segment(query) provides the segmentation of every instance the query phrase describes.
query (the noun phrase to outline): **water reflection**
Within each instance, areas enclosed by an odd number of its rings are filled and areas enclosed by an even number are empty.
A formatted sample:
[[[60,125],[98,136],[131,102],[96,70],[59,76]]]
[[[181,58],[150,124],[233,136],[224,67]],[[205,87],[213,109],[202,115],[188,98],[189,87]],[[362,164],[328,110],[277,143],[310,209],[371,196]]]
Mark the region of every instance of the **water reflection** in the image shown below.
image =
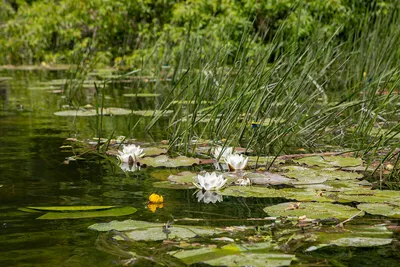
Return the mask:
[[[200,190],[196,192],[196,197],[198,201],[199,202],[203,202],[207,204],[212,203],[214,204],[218,202],[222,202],[223,200],[223,196],[214,191],[206,191]]]

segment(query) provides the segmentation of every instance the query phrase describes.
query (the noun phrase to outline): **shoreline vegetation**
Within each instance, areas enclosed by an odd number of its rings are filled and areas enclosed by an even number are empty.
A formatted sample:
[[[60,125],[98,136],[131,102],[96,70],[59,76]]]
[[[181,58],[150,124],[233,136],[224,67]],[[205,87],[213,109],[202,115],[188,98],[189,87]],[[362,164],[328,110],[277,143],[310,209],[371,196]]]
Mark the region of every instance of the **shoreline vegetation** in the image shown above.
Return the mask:
[[[177,105],[166,131],[170,149],[190,153],[196,139],[226,140],[227,145],[246,147],[258,155],[286,155],[296,147],[312,152],[337,151],[351,152],[368,160],[391,163],[394,167],[390,177],[399,177],[398,161],[399,115],[400,17],[400,1],[231,1],[227,0],[215,1],[194,0],[190,1],[141,1],[62,0],[58,1],[1,1],[0,6],[0,65],[4,67],[34,65],[42,69],[70,64],[77,67],[70,74],[82,80],[91,68],[112,67],[144,77],[150,77],[154,82],[153,90],[168,92],[167,97],[157,107],[161,112],[146,125],[149,131],[172,105],[184,101],[187,105]],[[75,92],[82,83],[67,85],[67,96],[82,96]],[[69,99],[76,107],[84,104],[80,98]],[[96,88],[100,96],[102,88]]]

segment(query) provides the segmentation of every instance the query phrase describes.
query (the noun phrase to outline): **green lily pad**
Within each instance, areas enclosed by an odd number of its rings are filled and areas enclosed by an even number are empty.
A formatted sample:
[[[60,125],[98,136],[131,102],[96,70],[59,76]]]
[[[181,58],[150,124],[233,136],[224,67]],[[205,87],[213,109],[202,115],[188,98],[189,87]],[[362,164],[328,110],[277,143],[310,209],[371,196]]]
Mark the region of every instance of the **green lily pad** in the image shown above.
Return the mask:
[[[221,191],[219,191],[219,194],[227,196],[242,197],[248,197],[269,198],[286,197],[288,194],[281,190],[278,190],[265,187],[249,186],[230,186],[228,187],[227,187]]]
[[[71,212],[50,212],[45,214],[38,218],[36,219],[45,219],[49,220],[64,219],[75,219],[90,218],[101,217],[120,216],[129,215],[134,213],[138,210],[132,207],[121,207],[119,208],[114,208],[105,210],[97,211],[93,211]]]
[[[178,167],[191,166],[195,164],[199,164],[200,160],[197,158],[191,158],[184,156],[179,156],[175,158],[169,158],[168,156],[164,155],[159,155],[161,156],[153,157],[148,157],[142,158],[139,160],[140,164],[155,167],[167,167],[171,168]]]
[[[153,171],[149,174],[154,178],[155,178],[159,180],[166,181],[170,175],[174,175],[180,172],[180,170],[176,169],[157,169]]]
[[[123,94],[124,97],[157,97],[161,95],[162,94],[154,93],[140,93],[136,94],[132,93],[126,93],[128,94]]]
[[[283,188],[285,189],[280,189],[281,193],[286,196],[284,197],[287,199],[294,199],[298,201],[305,202],[315,201],[320,202],[335,202],[336,200],[335,196],[333,193],[324,191],[322,189],[321,191],[313,189],[309,189],[287,188]]]
[[[258,173],[248,173],[243,177],[245,177],[250,179],[252,184],[263,185],[292,185],[292,182],[296,182],[296,180],[288,178],[285,177],[279,174],[275,173],[266,172],[260,173],[256,172]]]
[[[118,231],[123,231],[127,236],[133,240],[140,241],[154,241],[167,239],[184,238],[191,238],[197,236],[207,236],[222,233],[223,231],[212,228],[196,226],[176,225],[174,224],[172,227],[168,228],[168,238],[167,236],[167,232],[163,224],[140,221],[127,220],[122,222],[115,221],[108,223],[102,223],[96,224],[89,226],[89,229],[100,231],[108,231],[114,229]],[[120,239],[117,236],[116,239]]]
[[[89,226],[88,229],[95,230],[101,232],[106,232],[111,230],[124,231],[134,230],[138,229],[147,228],[161,227],[164,225],[161,223],[155,223],[143,221],[129,220],[126,220],[122,221],[113,221],[106,223],[97,223]]]
[[[174,189],[178,190],[185,189],[192,189],[197,188],[192,184],[180,184],[174,183],[167,181],[163,181],[159,182],[155,182],[153,183],[153,187],[157,188]]]
[[[179,184],[187,184],[191,185],[194,182],[197,175],[198,174],[190,172],[188,171],[184,171],[186,172],[182,172],[175,175],[170,175],[168,178],[169,181]]]
[[[52,206],[50,207],[27,207],[27,208],[36,210],[47,211],[84,211],[97,210],[101,210],[113,208],[116,206]]]
[[[103,109],[103,115],[115,115],[113,116],[120,115],[128,115],[132,113],[132,111],[127,109],[119,108],[114,108],[110,107],[112,108],[107,108]],[[99,112],[100,113],[101,113],[100,109]]]
[[[258,166],[258,167],[263,166],[268,166],[273,162],[274,165],[278,165],[286,162],[284,161],[286,160],[277,159],[274,161],[273,161],[275,157],[271,156],[265,157],[249,156],[248,159],[248,165],[249,167],[253,167]]]
[[[271,216],[289,216],[294,217],[305,216],[310,219],[324,219],[333,218],[342,219],[346,219],[351,217],[359,212],[359,210],[351,207],[337,204],[326,203],[308,202],[301,202],[299,208],[295,208],[298,204],[294,202],[288,202],[271,206],[264,208],[264,211]],[[358,216],[364,216],[363,212]]]
[[[96,111],[97,110],[91,109],[87,110],[68,110],[55,112],[54,115],[59,116],[70,116],[74,117],[76,116],[81,117],[96,116],[98,115]]]
[[[93,116],[101,115],[101,110],[99,109],[97,114],[96,109],[80,109],[78,110],[67,110],[55,112],[54,115],[59,116],[71,116],[73,117],[78,116],[82,117]],[[104,116],[109,115],[114,115],[112,116],[121,115],[128,115],[132,113],[132,111],[127,109],[120,108],[116,108],[110,107],[112,108],[104,108],[102,113]]]
[[[352,180],[359,179],[363,177],[363,175],[358,173],[352,172],[347,172],[334,169],[314,169],[298,166],[288,166],[281,168],[284,170],[289,170],[284,175],[298,180],[292,184],[315,184],[322,183],[328,180]]]
[[[208,101],[204,100],[199,102],[198,101],[190,100],[175,100],[170,103],[175,104],[206,104],[213,103],[213,101]]]
[[[145,147],[147,148],[143,148],[143,153],[147,156],[157,156],[162,154],[166,154],[168,152],[167,149],[163,148],[153,147]]]
[[[240,245],[232,244],[224,246],[220,248],[203,248],[191,250],[183,250],[176,252],[169,252],[169,254],[177,258],[178,258],[186,264],[190,265],[202,262],[214,266],[265,266],[269,267],[282,266],[289,266],[292,261],[296,259],[294,255],[281,253],[273,250],[271,243],[265,242],[260,245],[256,243],[252,245]]]
[[[174,112],[171,110],[163,110],[165,111],[159,110],[136,110],[131,112],[136,115],[148,117],[153,116],[166,116],[171,114]]]
[[[362,202],[373,203],[400,203],[400,191],[388,190],[373,190],[362,188],[358,188],[360,189],[350,190],[344,191],[339,194],[339,201],[350,202],[352,201],[362,203]]]
[[[381,225],[348,225],[343,229],[335,228],[329,229],[315,233],[317,240],[320,244],[310,247],[305,251],[313,251],[322,247],[333,245],[347,247],[372,247],[390,244],[392,241],[392,232],[388,230],[385,226]]]
[[[365,203],[357,205],[357,208],[366,212],[373,215],[380,215],[388,217],[396,218],[400,218],[400,206],[392,205],[384,203]]]
[[[309,156],[311,157],[306,157],[293,161],[300,164],[304,164],[310,166],[331,167],[329,166],[342,167],[353,167],[362,165],[363,163],[362,159],[358,158],[349,157],[335,156]]]

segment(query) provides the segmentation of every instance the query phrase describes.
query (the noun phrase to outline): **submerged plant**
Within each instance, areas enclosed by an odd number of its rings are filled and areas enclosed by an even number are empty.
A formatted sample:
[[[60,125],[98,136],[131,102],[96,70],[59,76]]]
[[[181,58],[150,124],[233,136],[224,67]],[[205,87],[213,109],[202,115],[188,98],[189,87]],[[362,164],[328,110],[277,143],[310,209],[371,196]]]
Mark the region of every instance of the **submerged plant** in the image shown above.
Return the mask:
[[[247,164],[248,158],[243,156],[244,155],[236,154],[230,154],[225,160],[225,161],[228,165],[230,170],[233,171],[238,170],[242,170],[246,168]]]
[[[197,183],[195,182],[192,183],[198,188],[202,190],[209,191],[216,191],[223,187],[227,181],[222,175],[218,175],[214,172],[212,173],[206,173],[205,176],[199,175],[197,177]]]
[[[144,155],[143,151],[140,147],[133,144],[131,145],[126,145],[128,146],[123,145],[123,149],[122,151],[118,151],[119,154],[118,157],[121,162],[126,163],[136,162],[138,159]]]

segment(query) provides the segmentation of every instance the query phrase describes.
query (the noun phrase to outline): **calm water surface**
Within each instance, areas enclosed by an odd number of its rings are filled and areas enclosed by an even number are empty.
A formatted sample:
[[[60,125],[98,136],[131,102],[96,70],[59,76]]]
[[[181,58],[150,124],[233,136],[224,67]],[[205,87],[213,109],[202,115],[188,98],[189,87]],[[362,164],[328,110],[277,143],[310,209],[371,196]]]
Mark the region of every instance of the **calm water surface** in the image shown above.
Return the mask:
[[[248,199],[225,197],[223,203],[213,204],[198,203],[193,190],[172,190],[152,188],[152,182],[160,181],[150,175],[157,169],[143,169],[138,172],[126,174],[116,166],[98,156],[87,156],[84,160],[72,161],[68,164],[63,164],[66,158],[73,155],[72,150],[60,148],[65,144],[65,139],[71,137],[85,139],[94,138],[98,134],[95,118],[85,118],[57,117],[52,114],[67,103],[57,84],[45,91],[39,88],[49,86],[46,82],[67,77],[65,71],[10,71],[2,70],[0,76],[0,266],[115,266],[119,264],[119,257],[102,249],[99,244],[99,233],[86,228],[93,223],[127,219],[142,220],[165,223],[176,218],[195,218],[206,219],[201,225],[221,226],[234,225],[260,225],[264,222],[250,222],[243,219],[265,217],[263,207],[283,201],[278,199]],[[399,256],[393,248],[385,248],[374,249],[325,249],[309,255],[299,255],[300,262],[314,264],[313,266],[400,266]],[[139,210],[135,213],[128,216],[67,220],[37,220],[38,214],[20,211],[19,208],[34,206],[71,206],[74,205],[100,205],[133,206]],[[133,116],[104,117],[104,130],[102,134],[106,137],[115,130],[116,135],[124,135],[145,142],[162,141],[167,121],[161,121],[151,136],[143,131],[148,119],[142,119],[132,136],[129,129],[140,118]],[[128,84],[106,90],[106,105],[110,106],[137,109],[156,109],[160,100],[154,98],[137,100],[121,96],[125,93],[132,93],[141,86],[148,86],[148,90],[155,92],[161,90],[155,85]],[[154,213],[147,209],[148,197],[153,191],[163,195],[166,203],[163,208]],[[94,105],[93,94],[88,93],[87,104]]]

